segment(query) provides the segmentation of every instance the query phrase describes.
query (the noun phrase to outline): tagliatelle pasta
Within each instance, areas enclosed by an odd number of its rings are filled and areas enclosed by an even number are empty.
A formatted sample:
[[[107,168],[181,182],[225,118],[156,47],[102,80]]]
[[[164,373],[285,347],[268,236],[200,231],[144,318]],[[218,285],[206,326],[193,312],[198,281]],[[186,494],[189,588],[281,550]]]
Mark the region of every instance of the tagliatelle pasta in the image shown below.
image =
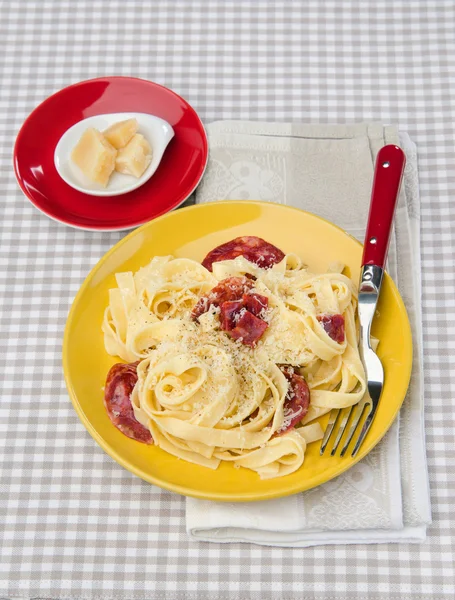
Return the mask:
[[[150,432],[154,443],[166,451],[184,460],[214,469],[223,461],[256,471],[261,478],[279,477],[294,472],[302,465],[307,444],[322,438],[321,426],[311,421],[334,408],[348,407],[358,402],[366,392],[365,375],[358,351],[355,317],[357,294],[355,284],[341,272],[343,265],[337,265],[326,273],[312,274],[297,255],[269,251],[270,264],[261,264],[261,243],[268,244],[259,238],[238,238],[221,247],[234,248],[236,258],[223,260],[223,254],[208,264],[210,270],[193,260],[168,256],[154,258],[136,273],[116,274],[117,287],[111,289],[102,327],[107,352],[129,363],[129,378],[133,369],[137,376],[133,390],[124,386],[119,369],[108,376],[106,406],[112,422],[127,435],[144,442]],[[254,239],[259,258],[253,263],[251,250],[248,261],[238,250]],[[122,420],[122,407],[126,404],[133,409],[135,423]],[[134,433],[143,426],[139,436]]]

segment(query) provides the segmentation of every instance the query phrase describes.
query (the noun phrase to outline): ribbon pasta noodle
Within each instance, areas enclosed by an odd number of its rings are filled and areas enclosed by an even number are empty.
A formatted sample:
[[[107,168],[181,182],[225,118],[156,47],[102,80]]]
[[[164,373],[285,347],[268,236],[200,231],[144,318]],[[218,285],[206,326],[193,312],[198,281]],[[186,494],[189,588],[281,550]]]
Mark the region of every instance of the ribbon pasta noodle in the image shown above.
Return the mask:
[[[149,430],[155,444],[181,459],[215,470],[222,460],[255,471],[263,479],[284,476],[297,470],[303,463],[307,444],[322,438],[322,429],[315,419],[334,408],[344,408],[357,403],[366,391],[365,375],[358,351],[355,315],[357,296],[356,286],[342,272],[342,265],[336,265],[326,273],[312,274],[297,255],[289,254],[269,268],[263,268],[241,256],[212,263],[212,271],[193,260],[168,256],[154,258],[136,273],[117,273],[117,286],[110,290],[102,326],[106,352],[129,363],[137,363],[137,378],[130,399],[136,421]],[[223,330],[220,305],[211,304],[198,318],[194,318],[194,307],[230,278],[240,278],[249,284],[248,292],[257,298],[265,298],[268,306],[260,314],[266,328],[259,339],[250,345]],[[297,404],[293,404],[292,372],[309,386],[310,402],[301,420],[294,426]],[[343,339],[338,338],[325,326],[324,315],[335,316],[343,322]],[[246,311],[241,309],[231,325]],[[294,368],[287,375],[283,365]]]

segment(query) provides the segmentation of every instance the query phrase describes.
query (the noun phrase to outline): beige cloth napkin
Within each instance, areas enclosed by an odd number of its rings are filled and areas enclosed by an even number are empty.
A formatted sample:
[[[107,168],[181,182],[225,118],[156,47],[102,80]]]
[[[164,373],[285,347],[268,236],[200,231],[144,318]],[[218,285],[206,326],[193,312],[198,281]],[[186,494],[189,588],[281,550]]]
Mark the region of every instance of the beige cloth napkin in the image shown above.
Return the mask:
[[[379,149],[387,143],[401,144],[407,154],[407,168],[397,210],[387,269],[398,284],[410,317],[415,352],[411,384],[400,416],[383,440],[365,459],[337,478],[315,489],[292,497],[257,503],[232,504],[186,499],[186,530],[194,539],[220,542],[239,541],[282,546],[306,546],[331,543],[372,543],[384,541],[420,541],[425,539],[427,525],[431,519],[423,424],[421,308],[420,303],[420,209],[415,146],[406,134],[399,137],[396,128],[374,123],[340,126],[309,125],[221,121],[209,125],[210,157],[206,173],[196,195],[196,203],[227,199],[257,199],[292,205],[315,213],[332,221],[359,239],[363,240],[369,205],[375,157]]]

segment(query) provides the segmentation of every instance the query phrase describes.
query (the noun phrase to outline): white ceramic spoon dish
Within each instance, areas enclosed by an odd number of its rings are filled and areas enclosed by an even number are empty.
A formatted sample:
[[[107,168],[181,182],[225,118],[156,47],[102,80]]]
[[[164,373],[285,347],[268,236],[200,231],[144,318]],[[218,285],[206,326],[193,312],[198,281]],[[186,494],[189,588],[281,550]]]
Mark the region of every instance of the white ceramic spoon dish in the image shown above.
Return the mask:
[[[174,130],[168,122],[158,117],[146,113],[125,112],[97,115],[80,121],[67,130],[60,139],[55,149],[54,162],[58,173],[66,183],[75,189],[83,193],[95,196],[116,196],[135,190],[149,180],[156,171],[168,144],[174,136]],[[131,118],[136,118],[138,122],[138,132],[145,136],[151,147],[153,153],[151,162],[141,177],[137,178],[114,171],[106,188],[88,179],[71,159],[71,153],[84,132],[89,128],[94,128],[102,132],[113,124]]]

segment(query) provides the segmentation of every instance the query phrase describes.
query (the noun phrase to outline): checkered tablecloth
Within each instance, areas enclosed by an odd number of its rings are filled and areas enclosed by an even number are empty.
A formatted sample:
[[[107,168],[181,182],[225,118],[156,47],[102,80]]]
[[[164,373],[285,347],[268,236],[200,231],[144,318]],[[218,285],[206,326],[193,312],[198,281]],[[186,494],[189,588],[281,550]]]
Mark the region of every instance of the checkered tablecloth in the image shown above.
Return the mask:
[[[455,407],[451,394],[455,381],[453,363],[455,192],[455,5],[454,1],[289,2],[213,1],[158,2],[132,1],[15,0],[0,2],[0,144],[2,323],[0,426],[0,597],[144,600],[162,599],[191,600],[287,600],[442,599],[454,597],[455,574],[454,461]],[[422,204],[422,248],[427,440],[434,521],[425,544],[333,547],[289,549],[198,543],[188,540],[184,528],[184,499],[151,486],[122,469],[95,444],[76,416],[65,390],[60,359],[63,329],[70,303],[90,268],[123,234],[74,231],[41,215],[25,198],[15,183],[11,154],[16,134],[29,112],[47,96],[72,82],[104,75],[134,75],[165,84],[189,100],[206,123],[218,118],[335,123],[363,121],[390,123],[409,133],[418,146]]]

